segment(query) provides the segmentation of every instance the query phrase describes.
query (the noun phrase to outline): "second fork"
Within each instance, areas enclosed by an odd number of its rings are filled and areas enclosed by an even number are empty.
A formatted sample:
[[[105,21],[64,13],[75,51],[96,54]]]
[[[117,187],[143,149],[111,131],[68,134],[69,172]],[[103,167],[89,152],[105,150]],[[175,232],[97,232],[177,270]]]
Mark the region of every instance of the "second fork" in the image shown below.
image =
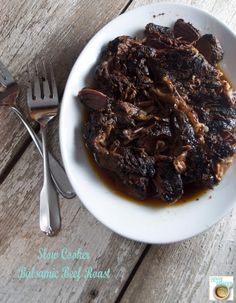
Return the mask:
[[[39,123],[42,136],[44,167],[44,176],[43,187],[40,194],[40,229],[48,235],[54,235],[60,228],[61,223],[59,207],[58,198],[49,170],[49,166],[46,133],[46,127],[49,121],[53,119],[57,115],[59,103],[54,75],[50,64],[50,71],[51,84],[50,86],[44,62],[42,65],[41,76],[40,75],[36,64],[35,66],[33,76],[31,81],[29,81],[29,86],[27,92],[27,101],[31,118]],[[30,72],[28,67],[28,74],[30,80]]]

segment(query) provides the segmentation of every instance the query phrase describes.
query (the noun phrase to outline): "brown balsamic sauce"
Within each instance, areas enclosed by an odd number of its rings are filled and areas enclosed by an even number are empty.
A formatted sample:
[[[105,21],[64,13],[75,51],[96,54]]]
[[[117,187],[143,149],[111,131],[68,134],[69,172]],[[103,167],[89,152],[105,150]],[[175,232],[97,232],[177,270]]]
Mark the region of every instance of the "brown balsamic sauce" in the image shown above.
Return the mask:
[[[169,204],[159,199],[153,198],[149,198],[142,200],[133,197],[124,191],[124,185],[112,174],[110,172],[103,169],[96,163],[90,151],[86,149],[87,153],[88,160],[93,170],[106,187],[110,189],[113,193],[123,198],[124,199],[134,203],[151,207],[171,207],[180,205],[194,200],[198,200],[203,195],[208,192],[208,188],[188,186],[189,187],[184,188],[184,193],[180,200],[179,200],[173,204]]]

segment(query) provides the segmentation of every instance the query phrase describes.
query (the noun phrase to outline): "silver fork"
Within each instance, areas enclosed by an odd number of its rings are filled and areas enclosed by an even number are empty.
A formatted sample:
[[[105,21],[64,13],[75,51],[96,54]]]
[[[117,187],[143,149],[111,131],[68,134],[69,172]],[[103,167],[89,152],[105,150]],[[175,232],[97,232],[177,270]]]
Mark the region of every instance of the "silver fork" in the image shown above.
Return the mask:
[[[42,157],[43,156],[42,145],[40,140],[35,132],[24,116],[17,107],[16,101],[19,91],[19,87],[18,85],[8,70],[0,60],[0,83],[2,86],[0,92],[0,106],[7,106],[11,108],[22,122],[28,131],[32,138]],[[62,194],[61,195],[68,199],[75,197],[75,193],[72,187],[64,170],[63,169],[53,156],[49,152],[49,159],[51,172],[53,179],[58,191]]]
[[[48,81],[47,72],[43,61],[41,75],[40,77],[37,66],[35,64],[35,70],[33,74],[32,80],[30,80],[30,73],[28,65],[29,84],[27,92],[27,101],[31,118],[39,123],[42,137],[44,168],[44,177],[43,186],[40,195],[40,229],[48,235],[52,235],[60,229],[60,222],[61,224],[58,198],[49,171],[49,165],[46,135],[46,127],[49,121],[50,121],[57,115],[59,103],[58,98],[56,84],[51,64],[49,65],[51,86]]]

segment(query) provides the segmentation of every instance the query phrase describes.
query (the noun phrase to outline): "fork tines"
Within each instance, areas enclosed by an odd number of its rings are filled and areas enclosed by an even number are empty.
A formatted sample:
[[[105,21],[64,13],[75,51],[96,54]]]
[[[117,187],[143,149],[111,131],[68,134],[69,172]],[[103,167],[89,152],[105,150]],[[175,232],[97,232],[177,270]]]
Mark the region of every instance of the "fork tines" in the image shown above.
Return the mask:
[[[29,81],[28,92],[28,103],[30,103],[31,107],[43,107],[43,105],[48,106],[58,106],[58,96],[56,84],[52,66],[50,63],[47,71],[46,66],[44,60],[41,64],[41,69],[39,69],[39,63],[34,63],[34,67],[30,72],[30,65],[28,65],[28,77]],[[42,101],[46,101],[42,103]],[[50,104],[46,103],[50,102]]]

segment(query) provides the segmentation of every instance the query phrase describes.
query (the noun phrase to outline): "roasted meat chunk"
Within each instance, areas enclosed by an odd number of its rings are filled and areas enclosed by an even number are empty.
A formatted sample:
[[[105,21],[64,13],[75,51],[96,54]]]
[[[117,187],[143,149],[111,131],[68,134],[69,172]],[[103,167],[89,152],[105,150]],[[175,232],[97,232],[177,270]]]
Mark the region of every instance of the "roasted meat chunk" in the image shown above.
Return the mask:
[[[174,27],[174,36],[179,38],[183,40],[191,43],[196,41],[200,38],[200,34],[199,32],[191,23],[187,22],[186,23],[183,19],[179,19],[175,22]]]
[[[214,66],[223,58],[223,51],[217,38],[210,34],[201,36],[200,32],[190,23],[180,19],[175,23],[173,28],[165,27],[150,23],[145,27],[143,39],[124,36],[118,37],[109,43],[103,52],[99,63],[96,69],[94,87],[82,89],[79,93],[79,98],[88,110],[88,118],[85,122],[82,130],[85,143],[99,166],[108,171],[122,184],[125,191],[131,195],[140,199],[152,197],[172,203],[180,199],[186,186],[194,185],[211,187],[219,183],[223,176],[226,169],[231,162],[236,151],[236,95],[229,83],[225,80],[221,71]]]
[[[223,50],[217,38],[211,34],[204,34],[196,43],[196,47],[199,51],[205,57],[209,63],[214,64],[212,65],[216,64],[223,59]]]

